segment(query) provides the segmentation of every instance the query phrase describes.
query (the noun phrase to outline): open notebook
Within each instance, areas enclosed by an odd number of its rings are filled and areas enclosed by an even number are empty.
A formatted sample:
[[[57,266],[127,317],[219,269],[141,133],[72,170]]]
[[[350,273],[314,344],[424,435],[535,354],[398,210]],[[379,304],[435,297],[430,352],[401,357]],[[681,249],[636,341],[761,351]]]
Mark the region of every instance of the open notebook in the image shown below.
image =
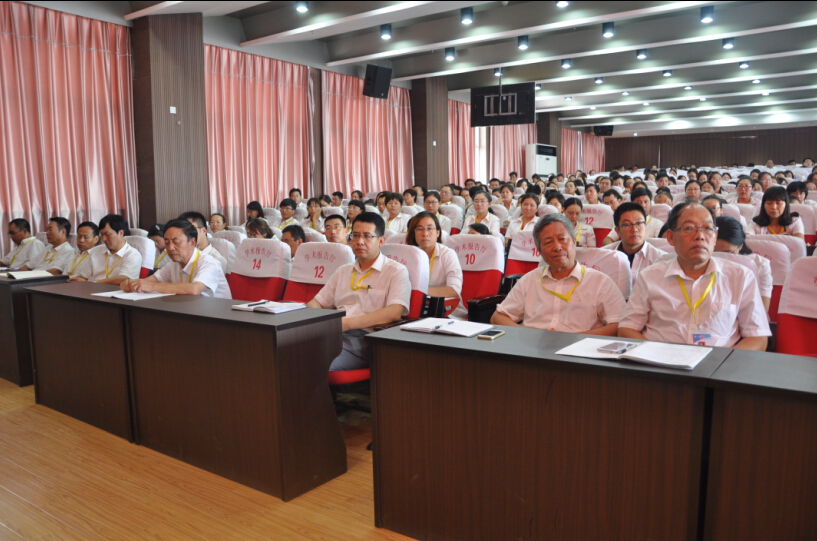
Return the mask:
[[[47,271],[37,270],[30,271],[13,271],[5,272],[0,275],[1,276],[13,279],[24,279],[44,277],[50,277],[53,275]]]
[[[262,301],[236,305],[231,306],[233,310],[249,311],[264,312],[268,313],[279,314],[299,309],[306,308],[306,304],[301,303],[279,302],[260,300]]]
[[[400,327],[402,330],[418,332],[446,334],[464,337],[471,337],[493,328],[493,325],[442,318],[426,318],[405,324]]]
[[[586,338],[560,350],[554,353],[563,355],[588,358],[603,359],[629,360],[662,367],[691,370],[713,350],[709,347],[653,342],[641,342],[635,347],[621,354],[614,354],[599,352],[598,348],[616,341],[625,341],[611,337],[602,339]]]

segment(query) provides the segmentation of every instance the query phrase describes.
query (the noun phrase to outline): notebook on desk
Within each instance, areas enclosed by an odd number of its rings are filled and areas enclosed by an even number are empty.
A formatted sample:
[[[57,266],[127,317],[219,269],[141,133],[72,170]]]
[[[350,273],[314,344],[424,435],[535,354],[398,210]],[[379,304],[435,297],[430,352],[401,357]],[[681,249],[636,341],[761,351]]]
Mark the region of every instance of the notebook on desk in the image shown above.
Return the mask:
[[[446,334],[463,337],[472,337],[494,327],[493,325],[456,320],[444,318],[425,318],[401,326],[401,330],[417,332],[430,333]]]
[[[557,354],[579,357],[599,359],[629,360],[666,368],[692,370],[711,352],[712,348],[698,346],[645,341],[639,343],[633,348],[621,354],[599,352],[598,349],[614,341],[614,338],[597,339],[593,338],[586,338],[555,352]]]

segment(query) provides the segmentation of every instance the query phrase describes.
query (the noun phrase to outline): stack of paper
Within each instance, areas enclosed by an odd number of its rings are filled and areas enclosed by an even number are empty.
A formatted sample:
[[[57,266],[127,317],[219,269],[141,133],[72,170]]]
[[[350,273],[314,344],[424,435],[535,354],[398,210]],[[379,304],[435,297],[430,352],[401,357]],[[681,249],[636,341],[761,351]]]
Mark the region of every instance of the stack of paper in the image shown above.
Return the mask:
[[[425,318],[401,326],[402,330],[418,332],[447,334],[464,337],[472,337],[494,327],[490,324],[486,324],[442,318]]]
[[[93,293],[92,296],[96,296],[121,299],[124,300],[131,300],[135,301],[144,300],[174,295],[173,293],[164,293],[152,292],[148,293],[132,292],[126,292],[119,290],[100,293]]]
[[[713,350],[709,347],[653,342],[641,342],[634,348],[622,354],[601,353],[597,349],[617,340],[613,338],[598,339],[586,338],[556,352],[558,354],[579,357],[599,359],[624,359],[662,367],[691,370],[698,364]]]
[[[306,308],[306,305],[302,303],[276,302],[272,301],[260,300],[262,301],[236,305],[232,305],[232,309],[236,310],[265,312],[275,314],[279,314],[299,309]]]
[[[0,274],[2,276],[13,279],[23,279],[43,277],[50,277],[53,275],[47,271],[37,270],[33,270],[31,271],[13,271]]]

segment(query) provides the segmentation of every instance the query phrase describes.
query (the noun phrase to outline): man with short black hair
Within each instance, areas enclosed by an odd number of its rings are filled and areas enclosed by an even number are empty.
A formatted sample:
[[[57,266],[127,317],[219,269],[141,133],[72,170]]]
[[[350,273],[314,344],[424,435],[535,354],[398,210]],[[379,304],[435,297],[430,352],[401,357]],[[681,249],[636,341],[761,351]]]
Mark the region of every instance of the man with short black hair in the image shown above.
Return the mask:
[[[192,220],[180,218],[165,224],[164,239],[167,252],[172,261],[146,279],[126,279],[121,284],[122,291],[147,293],[152,292],[186,295],[199,295],[220,298],[231,299],[231,293],[220,262],[197,248],[197,238],[200,230]]]
[[[347,244],[347,228],[345,219],[342,215],[336,214],[328,217],[324,220],[325,234],[327,241],[334,243]]]
[[[306,211],[306,203],[301,199],[303,199],[301,190],[297,188],[292,188],[289,192],[289,197],[295,204],[295,208],[302,208]]]
[[[291,251],[291,256],[293,259],[299,246],[306,241],[306,237],[304,229],[300,225],[294,224],[296,225],[290,225],[284,228],[282,232],[282,236],[281,240],[289,246]]]
[[[585,192],[584,197],[588,205],[589,204],[599,204],[600,202],[598,197],[599,191],[599,187],[595,184],[588,184],[585,188]]]
[[[603,193],[603,203],[611,207],[614,212],[622,202],[622,196],[617,190],[609,189]]]
[[[51,217],[46,230],[48,244],[41,259],[33,266],[33,270],[43,270],[55,275],[60,275],[64,266],[73,258],[74,253],[73,249],[68,241],[71,229],[71,225],[69,221],[62,217]]]
[[[805,182],[799,181],[793,181],[786,186],[786,189],[792,204],[805,204],[817,209],[817,201],[812,200],[807,198],[808,194],[808,188]]]
[[[8,225],[8,234],[16,247],[0,260],[1,266],[17,269],[25,268],[27,270],[32,267],[39,261],[45,248],[42,242],[31,235],[31,228],[29,222],[21,217],[10,221]]]
[[[287,198],[282,200],[279,206],[279,210],[281,214],[281,220],[274,226],[281,230],[282,230],[291,225],[298,225],[298,221],[294,216],[295,211],[298,207],[298,205],[293,199]]]
[[[332,202],[332,205],[336,207],[342,207],[344,196],[343,192],[337,191],[332,194],[331,198]]]
[[[80,224],[77,229],[77,236],[76,240],[77,246],[72,259],[65,264],[61,270],[62,274],[72,277],[80,275],[89,263],[89,257],[91,249],[104,250],[104,247],[98,246],[99,240],[99,230],[97,225],[89,220]]]
[[[201,213],[194,211],[189,211],[180,215],[179,219],[186,219],[196,227],[198,232],[197,247],[203,254],[208,255],[218,260],[222,266],[222,270],[226,275],[228,264],[227,259],[210,243],[207,237],[206,219]]]
[[[126,241],[125,237],[130,235],[130,230],[127,222],[121,215],[109,214],[102,218],[99,225],[102,241],[107,249],[90,252],[89,263],[80,274],[71,277],[68,281],[91,281],[108,284],[119,285],[125,280],[138,278],[141,270],[142,262],[142,255]]]
[[[652,204],[652,193],[646,188],[637,188],[630,193],[631,202],[639,204],[644,210],[646,217],[646,238],[657,238],[664,222],[650,215]],[[620,240],[617,230],[613,229],[603,241],[602,245],[608,245]]]
[[[614,211],[614,219],[616,236],[619,240],[605,246],[605,248],[621,251],[627,256],[631,269],[632,279],[635,280],[641,270],[646,268],[658,260],[665,253],[646,241],[647,221],[647,215],[643,207],[637,203],[631,202],[624,202]]]
[[[518,175],[516,171],[511,171],[509,174],[509,182],[514,183],[516,183],[518,179]],[[468,187],[467,185],[466,183],[466,187]]]
[[[473,179],[469,179],[471,178],[465,180],[464,186],[465,188],[471,190],[469,189],[473,187],[476,185],[476,181]]]
[[[308,303],[307,307],[343,310],[347,313],[342,319],[343,339],[343,351],[332,363],[329,371],[368,368],[372,355],[371,351],[364,337],[375,326],[397,321],[409,311],[411,290],[408,271],[405,266],[385,257],[379,250],[385,241],[385,223],[382,217],[374,213],[364,212],[355,219],[350,237],[350,244],[357,258],[355,262],[339,267],[314,299]]]

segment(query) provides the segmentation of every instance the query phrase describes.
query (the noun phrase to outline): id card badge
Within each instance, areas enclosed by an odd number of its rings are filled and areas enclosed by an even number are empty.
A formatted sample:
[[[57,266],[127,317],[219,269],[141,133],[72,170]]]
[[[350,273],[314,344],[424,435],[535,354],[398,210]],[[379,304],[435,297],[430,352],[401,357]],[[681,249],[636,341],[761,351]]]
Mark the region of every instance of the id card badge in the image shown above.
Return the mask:
[[[692,345],[707,346],[711,346],[713,343],[713,334],[706,332],[698,332],[696,333],[692,333],[691,343]]]

